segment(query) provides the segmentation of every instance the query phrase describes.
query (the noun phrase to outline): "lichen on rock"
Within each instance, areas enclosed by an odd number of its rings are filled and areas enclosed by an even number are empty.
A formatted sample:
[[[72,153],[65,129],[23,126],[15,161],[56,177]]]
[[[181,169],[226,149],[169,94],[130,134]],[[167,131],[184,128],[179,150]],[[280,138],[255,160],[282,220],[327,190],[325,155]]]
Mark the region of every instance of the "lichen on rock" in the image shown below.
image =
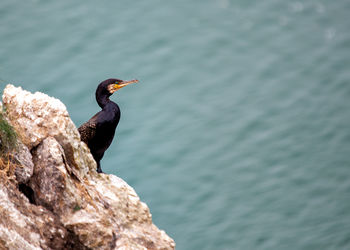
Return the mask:
[[[18,147],[14,176],[2,175],[0,170],[0,182],[5,188],[0,191],[0,211],[7,210],[5,218],[0,218],[0,248],[17,249],[144,249],[175,249],[175,243],[164,231],[160,230],[153,224],[150,212],[146,204],[141,202],[135,191],[126,182],[114,175],[100,174],[96,173],[96,164],[86,145],[80,141],[80,136],[63,103],[56,99],[38,92],[34,94],[7,84],[3,96],[3,103],[6,108],[6,116],[17,134],[20,147]],[[9,240],[11,234],[18,235],[19,242],[15,243]],[[23,218],[15,213],[21,209],[25,209]],[[23,225],[25,229],[21,231],[16,225]],[[55,240],[60,239],[56,244]]]

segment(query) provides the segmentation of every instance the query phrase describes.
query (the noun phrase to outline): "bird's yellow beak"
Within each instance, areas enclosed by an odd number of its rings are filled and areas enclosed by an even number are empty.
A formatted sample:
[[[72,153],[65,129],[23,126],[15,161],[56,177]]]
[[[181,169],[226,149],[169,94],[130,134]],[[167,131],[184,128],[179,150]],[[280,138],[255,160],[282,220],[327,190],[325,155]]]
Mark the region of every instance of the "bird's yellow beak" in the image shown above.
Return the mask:
[[[118,87],[121,88],[133,83],[137,83],[139,81],[135,79],[134,80],[124,81],[116,85],[120,86]]]
[[[137,83],[139,81],[135,79],[133,80],[124,81],[114,84],[112,89],[109,91],[113,93],[118,90],[128,85],[133,83]]]

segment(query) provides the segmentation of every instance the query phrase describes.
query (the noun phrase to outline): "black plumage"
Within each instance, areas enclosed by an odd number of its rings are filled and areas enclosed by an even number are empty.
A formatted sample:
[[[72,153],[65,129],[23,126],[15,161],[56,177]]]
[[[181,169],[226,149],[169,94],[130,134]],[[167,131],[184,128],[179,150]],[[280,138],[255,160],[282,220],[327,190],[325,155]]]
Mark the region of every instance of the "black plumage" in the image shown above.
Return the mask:
[[[99,84],[96,90],[96,98],[98,105],[103,109],[97,113],[89,120],[78,128],[78,130],[81,136],[81,140],[86,143],[90,150],[97,164],[97,172],[102,173],[100,162],[105,152],[110,145],[114,137],[115,131],[120,119],[120,110],[118,105],[114,102],[109,99],[112,94],[119,89],[132,83],[138,82],[137,80],[125,81],[117,79],[107,79]]]

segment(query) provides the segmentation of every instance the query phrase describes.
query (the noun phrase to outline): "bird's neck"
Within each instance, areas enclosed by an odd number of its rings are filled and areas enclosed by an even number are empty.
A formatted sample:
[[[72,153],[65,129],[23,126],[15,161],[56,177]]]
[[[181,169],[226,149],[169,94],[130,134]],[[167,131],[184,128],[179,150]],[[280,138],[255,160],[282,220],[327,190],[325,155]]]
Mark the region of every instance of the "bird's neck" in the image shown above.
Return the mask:
[[[103,97],[96,98],[98,105],[103,109],[107,104],[111,102],[111,101],[108,96],[101,96]]]

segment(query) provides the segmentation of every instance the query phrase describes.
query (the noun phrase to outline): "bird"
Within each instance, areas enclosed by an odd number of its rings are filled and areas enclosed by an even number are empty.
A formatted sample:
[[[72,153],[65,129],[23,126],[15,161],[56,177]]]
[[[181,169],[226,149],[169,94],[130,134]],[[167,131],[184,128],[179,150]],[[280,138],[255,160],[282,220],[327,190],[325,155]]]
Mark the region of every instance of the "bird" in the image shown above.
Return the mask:
[[[130,84],[139,82],[136,79],[127,81],[122,80],[113,78],[102,81],[99,85],[96,90],[95,94],[96,100],[98,104],[102,110],[97,113],[86,122],[81,125],[78,129],[82,141],[86,143],[91,153],[97,164],[97,173],[103,173],[102,171],[100,162],[103,157],[105,152],[110,145],[114,137],[115,131],[120,119],[120,115],[121,115],[119,107],[116,103],[110,100],[109,98],[113,93],[126,86]]]

